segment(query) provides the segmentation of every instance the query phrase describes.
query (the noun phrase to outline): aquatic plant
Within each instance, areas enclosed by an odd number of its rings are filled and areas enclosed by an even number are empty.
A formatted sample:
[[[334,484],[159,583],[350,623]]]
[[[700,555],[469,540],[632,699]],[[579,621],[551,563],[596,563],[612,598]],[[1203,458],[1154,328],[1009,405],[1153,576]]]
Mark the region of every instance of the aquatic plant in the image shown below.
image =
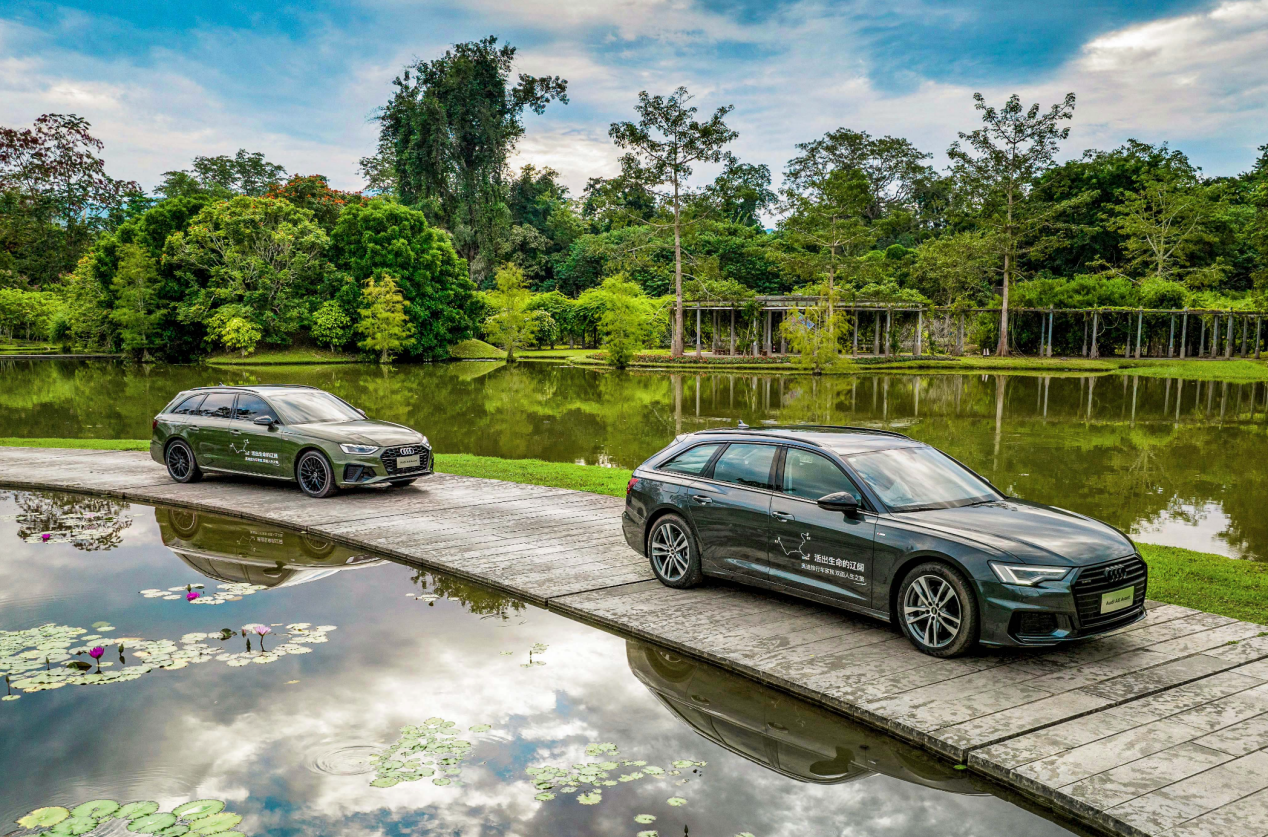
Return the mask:
[[[528,662],[520,666],[526,668],[545,665],[544,661],[534,660],[534,655],[542,653],[547,650],[548,646],[541,643],[536,643],[530,647],[529,652]]]
[[[218,583],[216,592],[207,592],[202,583],[188,584],[182,587],[173,587],[165,589],[151,588],[139,591],[142,597],[175,601],[184,600],[189,603],[199,605],[219,605],[234,601],[267,589],[267,586],[242,582]]]
[[[230,653],[210,644],[206,640],[223,641],[235,634],[227,629],[212,633],[192,632],[184,635],[177,641],[167,639],[149,640],[139,637],[126,637],[117,639],[121,668],[102,671],[103,646],[89,644],[103,637],[84,628],[51,624],[19,631],[0,631],[0,673],[4,674],[9,693],[3,700],[17,699],[12,690],[28,693],[50,690],[72,685],[100,685],[134,680],[156,669],[174,670],[214,660],[223,662],[232,667],[272,663],[284,656],[311,653],[310,645],[325,643],[336,626],[322,625],[315,628],[309,623],[293,623],[286,626],[286,641],[265,652]],[[91,664],[72,658],[85,653],[98,662],[97,670],[91,671]],[[140,663],[127,665],[123,652],[125,648]],[[113,626],[104,625],[98,630],[113,630]],[[51,668],[50,663],[62,663],[56,668]]]
[[[681,775],[682,769],[690,768],[697,773],[707,762],[681,759],[673,762],[673,770],[647,764],[645,760],[621,760],[618,746],[610,742],[587,744],[585,755],[604,759],[574,764],[569,768],[550,766],[528,767],[525,772],[533,778],[538,793],[534,798],[545,803],[556,798],[556,792],[568,794],[580,792],[576,797],[579,804],[592,805],[602,801],[602,788],[644,779]],[[666,803],[675,807],[687,803],[682,797],[671,797]],[[651,815],[638,815],[635,820],[643,824],[653,822],[655,817]],[[621,767],[634,768],[612,780],[611,775]]]
[[[86,801],[70,809],[59,806],[48,806],[33,810],[16,821],[28,834],[79,835],[88,834],[114,820],[124,821],[128,832],[139,834],[158,834],[174,837],[178,835],[232,837],[245,837],[242,833],[234,830],[242,821],[242,816],[225,810],[225,802],[213,799],[201,799],[178,805],[169,812],[161,812],[159,803],[152,801],[137,801],[124,804],[108,799]]]
[[[126,503],[98,498],[75,497],[54,492],[15,492],[13,498],[23,512],[2,516],[18,523],[17,537],[28,543],[72,544],[76,549],[88,551],[107,550],[119,545],[122,539],[122,532],[131,525],[133,515],[121,513],[128,507]]]
[[[470,754],[472,743],[457,737],[456,723],[432,716],[421,724],[402,727],[400,737],[385,750],[369,757],[375,768],[375,778],[369,783],[375,787],[391,787],[399,783],[431,778],[434,785],[443,786],[460,783],[461,764]],[[470,733],[483,733],[491,729],[490,725],[479,724],[469,728]]]

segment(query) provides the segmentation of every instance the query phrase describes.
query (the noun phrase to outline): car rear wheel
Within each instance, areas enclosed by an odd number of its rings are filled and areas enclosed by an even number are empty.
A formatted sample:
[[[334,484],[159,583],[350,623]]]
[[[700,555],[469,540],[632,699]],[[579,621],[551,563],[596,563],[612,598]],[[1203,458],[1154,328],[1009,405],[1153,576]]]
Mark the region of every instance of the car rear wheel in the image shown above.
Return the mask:
[[[966,653],[976,644],[979,633],[977,606],[971,587],[961,573],[949,565],[938,562],[929,562],[917,566],[907,573],[899,590],[897,620],[903,632],[918,650],[936,657],[954,657]]]
[[[696,586],[704,579],[698,550],[689,526],[683,518],[675,514],[667,514],[656,521],[649,534],[647,545],[647,555],[654,573],[663,584],[680,589]]]
[[[164,455],[165,463],[170,477],[180,483],[192,483],[200,481],[203,477],[203,473],[197,462],[192,448],[183,439],[177,439],[169,444]]]
[[[312,450],[306,452],[301,456],[296,465],[296,479],[302,491],[311,497],[318,498],[328,497],[337,491],[332,467],[326,457],[318,451]]]

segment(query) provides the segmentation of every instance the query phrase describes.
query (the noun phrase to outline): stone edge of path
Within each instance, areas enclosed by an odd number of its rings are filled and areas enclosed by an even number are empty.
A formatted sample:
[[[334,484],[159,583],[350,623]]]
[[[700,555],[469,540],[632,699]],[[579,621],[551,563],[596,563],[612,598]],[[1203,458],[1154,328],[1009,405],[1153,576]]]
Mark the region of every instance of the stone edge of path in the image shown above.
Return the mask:
[[[513,578],[503,579],[435,561],[353,533],[338,533],[319,521],[289,522],[276,516],[217,504],[206,499],[185,499],[171,493],[176,486],[144,452],[41,448],[7,448],[0,451],[0,486],[16,490],[49,490],[110,497],[133,502],[183,507],[233,518],[266,522],[305,532],[315,532],[355,548],[373,551],[403,562],[496,589],[536,605],[603,630],[653,642],[826,707],[903,740],[959,762],[1015,794],[1076,821],[1110,833],[1142,837],[1158,833],[1143,830],[1048,785],[1034,781],[980,753],[993,744],[1016,739],[1201,679],[1202,675],[1180,682],[1173,682],[1049,722],[1041,722],[1015,733],[964,748],[866,706],[866,701],[853,702],[745,662],[584,607],[586,596],[628,588],[630,592],[660,589],[655,579],[636,579],[550,595],[515,583]],[[111,485],[109,478],[78,479],[73,464],[125,457],[130,473]],[[27,477],[14,472],[20,456],[32,465],[60,461],[70,466],[65,481],[34,473]],[[478,478],[441,476],[460,484],[475,485],[485,492],[520,484]],[[533,487],[539,495],[601,497],[584,492]],[[343,518],[340,522],[398,517],[403,513],[381,510],[361,517]],[[145,471],[131,474],[133,463],[148,465]],[[620,498],[603,498],[615,507]]]

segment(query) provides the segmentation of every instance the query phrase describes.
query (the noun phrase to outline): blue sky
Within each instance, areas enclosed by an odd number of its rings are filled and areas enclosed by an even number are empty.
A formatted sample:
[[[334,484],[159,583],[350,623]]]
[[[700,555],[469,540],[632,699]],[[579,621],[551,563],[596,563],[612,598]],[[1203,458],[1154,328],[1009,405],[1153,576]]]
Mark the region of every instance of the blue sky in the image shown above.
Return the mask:
[[[568,78],[572,103],[529,118],[518,161],[554,166],[576,190],[590,175],[612,173],[616,154],[606,136],[608,122],[629,117],[638,90],[665,92],[685,83],[703,109],[733,103],[738,156],[780,171],[796,144],[839,126],[907,137],[941,161],[956,132],[974,128],[973,91],[999,102],[1012,92],[1048,105],[1072,89],[1080,98],[1066,156],[1136,138],[1181,147],[1211,175],[1245,171],[1268,136],[1268,0],[1011,2],[1003,0],[854,2],[725,0],[545,0],[438,2],[314,2],[272,5],[194,0],[177,3],[91,2],[0,2],[0,125],[26,125],[42,112],[76,112],[88,118],[104,141],[110,172],[152,186],[164,170],[187,166],[194,155],[257,149],[295,173],[326,173],[337,186],[357,189],[356,160],[374,147],[373,110],[389,95],[391,79],[408,60],[434,57],[452,43],[495,34],[520,48],[519,70]]]

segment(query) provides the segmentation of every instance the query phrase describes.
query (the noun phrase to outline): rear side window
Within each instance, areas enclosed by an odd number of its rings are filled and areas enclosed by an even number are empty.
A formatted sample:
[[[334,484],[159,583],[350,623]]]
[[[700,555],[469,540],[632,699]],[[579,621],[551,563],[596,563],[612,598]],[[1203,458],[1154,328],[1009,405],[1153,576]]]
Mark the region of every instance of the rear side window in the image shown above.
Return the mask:
[[[748,487],[774,490],[771,473],[777,447],[772,445],[742,444],[730,444],[720,457],[714,467],[713,476],[715,480],[732,483]]]
[[[848,492],[861,501],[861,494],[851,481],[836,464],[825,457],[815,453],[790,447],[785,457],[782,493],[804,499],[817,500],[826,495],[841,492]]]
[[[709,445],[699,445],[688,450],[666,463],[659,466],[659,470],[672,472],[695,476],[699,476],[721,445],[713,444]]]
[[[186,415],[191,415],[196,414],[200,404],[205,397],[205,394],[200,393],[191,396],[179,402],[175,408],[169,411],[171,414]]]
[[[202,417],[230,419],[236,393],[212,393],[206,396],[206,400],[198,407],[198,415]]]
[[[234,412],[234,418],[240,420],[251,421],[260,416],[267,416],[276,421],[277,417],[267,403],[260,397],[248,394],[240,394]]]

